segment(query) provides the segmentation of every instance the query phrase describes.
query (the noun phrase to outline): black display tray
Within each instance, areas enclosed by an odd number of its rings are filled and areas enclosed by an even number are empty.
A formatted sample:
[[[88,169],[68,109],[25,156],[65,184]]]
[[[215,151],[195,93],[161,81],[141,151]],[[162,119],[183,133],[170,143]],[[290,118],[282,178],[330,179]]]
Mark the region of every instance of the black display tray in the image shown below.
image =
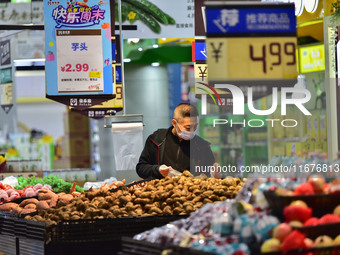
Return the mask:
[[[164,247],[159,244],[152,243],[144,241],[136,240],[130,237],[123,237],[122,240],[122,254],[125,255],[146,255],[144,254],[153,255],[161,255],[166,250],[165,254],[170,255],[184,255],[182,254],[191,255],[212,255],[216,253],[212,253],[204,252],[199,250],[187,248],[171,245]]]

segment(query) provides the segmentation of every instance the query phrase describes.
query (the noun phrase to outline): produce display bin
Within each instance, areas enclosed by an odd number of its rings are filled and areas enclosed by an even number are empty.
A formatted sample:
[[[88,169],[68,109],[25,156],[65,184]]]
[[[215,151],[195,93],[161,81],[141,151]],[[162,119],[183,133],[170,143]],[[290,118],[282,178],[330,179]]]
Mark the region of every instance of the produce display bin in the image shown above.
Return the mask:
[[[17,252],[18,247],[17,246],[17,238],[13,236],[6,235],[0,234],[0,254],[11,255],[15,255],[19,254]]]
[[[16,253],[14,247],[11,254],[36,254],[54,255],[55,254],[85,254],[102,253],[115,254],[121,251],[122,245],[122,236],[132,236],[155,227],[162,226],[170,222],[187,217],[189,215],[159,215],[151,216],[129,217],[106,219],[74,220],[62,221],[57,225],[47,229],[44,223],[24,219],[15,217],[13,214],[9,213],[0,212],[0,234],[7,238],[5,241],[11,240],[14,246],[18,249],[18,253]]]
[[[312,208],[314,217],[321,217],[326,214],[332,212],[335,207],[339,205],[340,197],[340,193],[334,194],[318,194],[310,195],[288,196],[284,196],[278,195],[272,191],[264,191],[265,197],[269,204],[269,208],[271,209],[273,215],[278,217],[283,220],[283,211],[284,207],[288,205],[292,202],[297,200],[301,200],[305,202],[308,206],[308,207]]]
[[[300,231],[300,232],[305,234],[308,238],[315,240],[318,237],[322,235],[326,235],[334,239],[335,238],[339,235],[340,223],[331,223],[329,224],[323,224],[315,226],[298,227],[294,228]]]
[[[264,255],[340,255],[340,246],[335,246],[333,247],[317,248],[313,248],[304,250],[300,249],[301,250],[294,250],[277,252],[267,253],[261,253]]]

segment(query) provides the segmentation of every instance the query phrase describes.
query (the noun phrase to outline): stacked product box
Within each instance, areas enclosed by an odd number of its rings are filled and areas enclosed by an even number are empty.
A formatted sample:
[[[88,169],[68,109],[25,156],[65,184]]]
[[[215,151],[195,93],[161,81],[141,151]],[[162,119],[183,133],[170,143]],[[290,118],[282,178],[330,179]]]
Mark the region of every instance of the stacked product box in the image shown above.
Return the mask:
[[[90,154],[89,125],[89,121],[87,117],[71,111],[64,114],[64,128],[65,134],[61,140],[61,158],[54,161],[54,169],[63,168],[90,168]]]

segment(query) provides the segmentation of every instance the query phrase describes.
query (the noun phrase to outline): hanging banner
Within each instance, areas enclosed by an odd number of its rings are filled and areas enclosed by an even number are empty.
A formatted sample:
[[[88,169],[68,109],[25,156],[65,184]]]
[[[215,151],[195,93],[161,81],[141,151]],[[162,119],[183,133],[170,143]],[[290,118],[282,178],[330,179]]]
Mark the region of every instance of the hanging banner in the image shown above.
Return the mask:
[[[194,14],[195,16],[194,0],[174,0],[170,1],[158,0],[145,0],[141,1],[137,0],[122,0],[122,17],[123,25],[135,25],[135,30],[124,30],[123,33],[124,38],[190,38],[194,37]],[[118,11],[118,5],[116,0],[116,26],[119,20]]]
[[[209,84],[224,83],[225,82],[236,85],[274,87],[292,86],[296,84],[297,80],[296,53],[296,21],[294,4],[252,3],[254,2],[240,3],[215,3],[207,2],[206,8],[207,28],[207,50],[208,56],[207,60],[209,68]],[[260,90],[263,95],[271,93],[271,88],[267,91],[262,91],[262,87]]]
[[[46,58],[46,93],[48,98],[64,103],[65,99],[68,103],[72,98],[74,102],[67,105],[76,106],[82,108],[92,106],[94,101],[97,103],[113,98],[113,80],[112,63],[110,3],[101,1],[89,0],[86,3],[74,1],[58,1],[54,2],[46,1],[44,3]],[[80,101],[89,98],[96,98],[96,100],[91,100],[91,106],[88,102],[83,106],[79,106]],[[77,105],[73,103],[77,100]]]

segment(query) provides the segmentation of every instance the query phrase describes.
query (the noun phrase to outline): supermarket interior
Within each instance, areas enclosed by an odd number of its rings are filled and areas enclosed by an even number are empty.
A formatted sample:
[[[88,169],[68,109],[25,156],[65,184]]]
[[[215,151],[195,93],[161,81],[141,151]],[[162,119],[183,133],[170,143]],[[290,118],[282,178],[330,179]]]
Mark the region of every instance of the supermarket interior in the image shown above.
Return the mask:
[[[0,8],[0,255],[102,254],[151,255],[161,254],[234,255],[259,254],[340,254],[340,175],[340,79],[340,0],[174,0],[170,1],[158,0],[1,0]]]

